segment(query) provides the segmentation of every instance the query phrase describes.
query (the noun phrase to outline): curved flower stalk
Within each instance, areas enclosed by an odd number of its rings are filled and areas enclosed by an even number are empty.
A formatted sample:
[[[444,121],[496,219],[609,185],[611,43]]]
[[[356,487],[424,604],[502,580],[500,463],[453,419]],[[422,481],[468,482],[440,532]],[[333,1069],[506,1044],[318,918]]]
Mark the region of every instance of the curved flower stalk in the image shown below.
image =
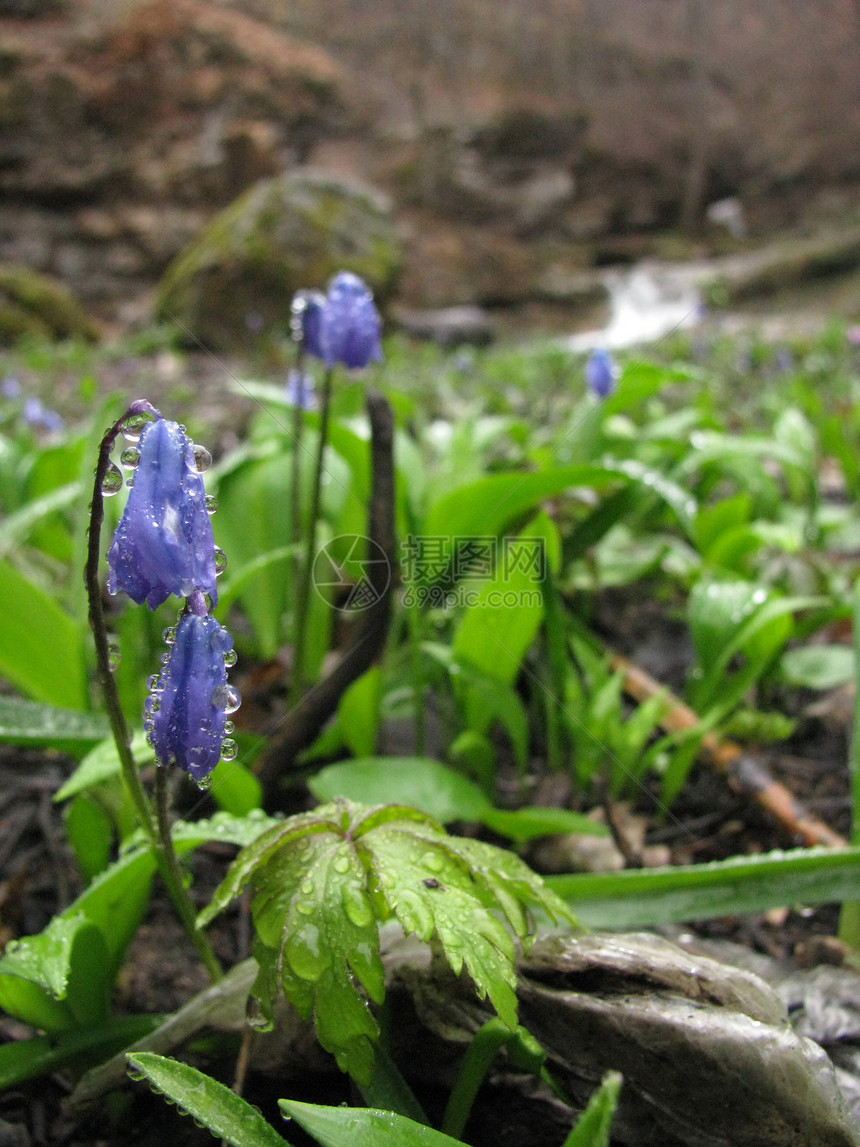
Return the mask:
[[[232,660],[232,639],[209,614],[207,596],[215,597],[215,576],[224,566],[223,555],[215,548],[208,516],[214,507],[206,498],[200,474],[210,463],[208,452],[191,444],[183,428],[166,420],[146,400],[137,400],[106,433],[100,447],[92,499],[85,576],[101,687],[124,778],[168,892],[192,942],[213,981],[222,973],[208,938],[195,927],[195,910],[187,891],[172,842],[165,769],[156,773],[157,816],[153,811],[131,752],[129,734],[113,675],[99,578],[101,525],[104,517],[103,499],[122,489],[122,474],[109,457],[119,434],[140,445],[125,449],[121,460],[127,469],[137,470],[126,509],[118,526],[109,554],[111,592],[125,591],[137,602],[155,608],[173,592],[189,599],[177,658],[167,655],[163,677],[151,678],[152,693],[143,717],[161,764],[179,763],[204,785],[220,756],[235,756],[235,744],[225,739],[227,710],[238,707],[238,695],[226,684],[226,663]],[[162,697],[166,700],[164,716],[156,723]],[[204,691],[211,684],[206,697],[211,713],[203,705]],[[176,643],[180,626],[168,638]]]
[[[143,427],[138,448],[126,452],[127,464],[134,468],[134,482],[108,554],[109,576],[108,587],[112,595],[124,590],[137,604],[145,603],[154,610],[172,594],[186,598],[197,589],[209,594],[216,603],[216,551],[201,472],[209,463],[209,453],[191,443],[182,426],[161,417]]]
[[[226,667],[235,661],[232,638],[226,629],[206,612],[202,593],[197,593],[189,600],[189,611],[183,614],[177,626],[164,632],[170,647],[162,672],[150,681],[151,691],[146,703],[144,721],[148,740],[154,749],[160,765],[179,765],[202,787],[208,786],[211,773],[220,759],[232,760],[236,754],[236,743],[227,735],[233,731],[227,716],[239,707],[239,693],[227,683]]]

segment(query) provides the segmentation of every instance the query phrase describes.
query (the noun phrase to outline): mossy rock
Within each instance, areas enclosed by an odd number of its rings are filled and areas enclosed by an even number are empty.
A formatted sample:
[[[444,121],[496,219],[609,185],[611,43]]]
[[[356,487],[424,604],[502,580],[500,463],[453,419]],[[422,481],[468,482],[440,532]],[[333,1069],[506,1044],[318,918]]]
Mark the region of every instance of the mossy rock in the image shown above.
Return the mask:
[[[60,281],[25,267],[13,265],[0,265],[0,343],[11,343],[25,336],[48,340],[79,339],[92,342],[98,340],[98,330],[81,305]]]
[[[288,331],[290,300],[296,290],[306,288],[324,289],[330,277],[340,270],[349,270],[364,278],[382,305],[392,293],[402,258],[392,219],[375,192],[353,183],[309,171],[263,181],[253,186],[216,217],[167,269],[156,293],[156,317],[179,323],[188,333],[189,340],[217,350],[250,349],[262,338]]]

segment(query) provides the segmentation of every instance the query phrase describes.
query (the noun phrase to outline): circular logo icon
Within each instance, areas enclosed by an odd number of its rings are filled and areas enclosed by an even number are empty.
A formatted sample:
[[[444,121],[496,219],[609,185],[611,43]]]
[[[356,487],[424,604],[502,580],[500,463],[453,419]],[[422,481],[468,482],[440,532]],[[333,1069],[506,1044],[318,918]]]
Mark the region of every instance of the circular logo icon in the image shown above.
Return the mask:
[[[318,551],[312,569],[312,582],[317,592],[327,603],[344,612],[360,612],[375,604],[387,590],[391,574],[389,562],[383,549],[373,540],[361,535],[341,535],[332,539]]]

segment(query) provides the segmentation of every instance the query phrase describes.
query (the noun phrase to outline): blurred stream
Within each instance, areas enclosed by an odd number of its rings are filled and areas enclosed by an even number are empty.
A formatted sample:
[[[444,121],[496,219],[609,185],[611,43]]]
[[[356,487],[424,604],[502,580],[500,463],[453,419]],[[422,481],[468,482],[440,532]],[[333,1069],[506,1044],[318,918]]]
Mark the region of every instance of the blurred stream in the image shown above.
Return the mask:
[[[692,327],[704,317],[703,301],[700,286],[704,269],[702,264],[669,264],[648,260],[624,270],[612,269],[607,271],[604,280],[610,298],[610,316],[604,327],[578,333],[564,338],[561,344],[568,350],[582,352],[598,347],[618,349],[642,343],[653,343],[672,331]]]

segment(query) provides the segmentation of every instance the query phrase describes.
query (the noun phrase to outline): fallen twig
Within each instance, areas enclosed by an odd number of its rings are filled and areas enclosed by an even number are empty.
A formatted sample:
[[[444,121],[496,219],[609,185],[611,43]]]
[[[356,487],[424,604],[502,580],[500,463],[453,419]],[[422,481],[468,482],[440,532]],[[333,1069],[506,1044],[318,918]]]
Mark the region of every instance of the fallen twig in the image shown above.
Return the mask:
[[[809,846],[845,847],[848,842],[839,834],[810,812],[779,782],[773,778],[765,765],[737,743],[721,738],[710,731],[702,737],[701,752],[726,779],[734,791],[753,800],[781,825],[796,842]],[[609,661],[612,669],[623,674],[625,692],[640,703],[659,693],[667,697],[667,707],[659,722],[666,732],[678,732],[694,728],[701,722],[694,711],[638,666],[619,654],[612,654]]]

